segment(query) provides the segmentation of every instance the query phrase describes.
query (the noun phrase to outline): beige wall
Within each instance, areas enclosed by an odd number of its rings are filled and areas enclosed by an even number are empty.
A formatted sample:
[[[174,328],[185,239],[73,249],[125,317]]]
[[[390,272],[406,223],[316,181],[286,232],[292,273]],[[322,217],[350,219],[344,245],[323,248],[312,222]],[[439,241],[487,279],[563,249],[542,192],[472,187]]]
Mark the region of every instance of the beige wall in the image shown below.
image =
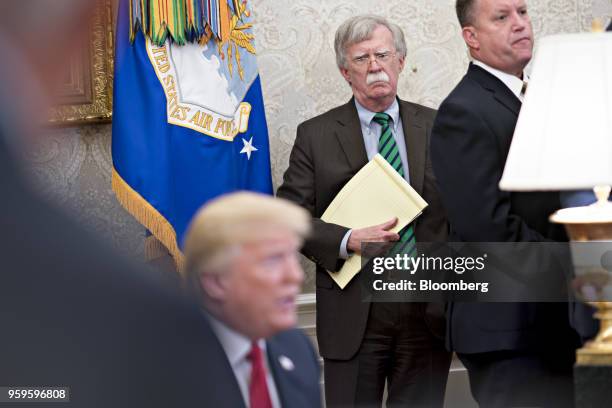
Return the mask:
[[[387,1],[353,0],[332,1],[322,0],[253,0],[253,8],[257,22],[256,29],[259,63],[270,135],[274,184],[278,185],[287,166],[297,124],[348,100],[351,92],[336,69],[333,53],[333,36],[336,28],[347,16],[368,12],[385,15],[404,29],[408,44],[407,68],[400,79],[399,96],[435,108],[461,77],[467,65],[467,54],[459,35],[459,28],[454,15],[454,0],[397,0]],[[119,207],[110,189],[111,158],[110,153],[111,128],[109,124],[53,129],[27,156],[43,193],[54,198],[110,240],[119,248],[137,257],[143,257],[143,228]],[[588,30],[593,16],[612,16],[612,0],[529,0],[529,6],[537,37],[547,34]],[[305,288],[306,293],[314,289],[312,265],[306,265],[309,275]]]

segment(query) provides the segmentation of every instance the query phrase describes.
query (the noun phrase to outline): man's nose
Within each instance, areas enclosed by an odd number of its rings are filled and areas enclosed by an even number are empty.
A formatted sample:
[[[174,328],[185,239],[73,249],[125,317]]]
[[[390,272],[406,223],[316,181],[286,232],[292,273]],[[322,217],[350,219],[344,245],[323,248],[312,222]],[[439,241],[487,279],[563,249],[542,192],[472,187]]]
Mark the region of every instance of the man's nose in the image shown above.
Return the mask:
[[[514,31],[520,31],[524,30],[527,26],[527,17],[526,15],[522,15],[517,12],[513,12],[513,23],[512,27]]]
[[[382,68],[381,64],[380,63],[374,56],[370,56],[368,60],[368,71],[371,72],[377,72],[381,70]]]

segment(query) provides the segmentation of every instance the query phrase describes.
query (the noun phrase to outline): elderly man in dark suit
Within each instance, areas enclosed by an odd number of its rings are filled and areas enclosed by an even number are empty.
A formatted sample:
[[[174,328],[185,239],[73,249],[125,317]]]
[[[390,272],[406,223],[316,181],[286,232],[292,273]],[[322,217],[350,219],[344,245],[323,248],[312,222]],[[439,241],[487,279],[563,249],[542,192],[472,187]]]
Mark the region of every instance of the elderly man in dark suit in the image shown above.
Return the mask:
[[[460,0],[455,4],[463,36],[473,60],[465,76],[440,106],[432,133],[432,162],[451,227],[450,241],[477,242],[537,242],[567,239],[561,227],[548,222],[548,216],[560,206],[558,193],[504,193],[498,187],[521,106],[527,80],[524,69],[532,57],[533,32],[525,0]],[[492,407],[527,406],[572,406],[572,363],[576,337],[568,323],[568,305],[564,303],[499,303],[495,304],[455,303],[449,306],[448,340],[451,348],[456,351],[468,370],[472,393],[481,406]]]
[[[326,271],[338,271],[351,252],[360,253],[362,242],[403,240],[428,242],[445,241],[447,234],[446,218],[439,199],[429,157],[429,136],[435,111],[397,98],[397,81],[405,65],[406,49],[403,33],[399,27],[378,16],[363,15],[349,18],[337,29],[335,41],[337,65],[355,96],[347,103],[300,124],[282,186],[278,190],[278,196],[291,200],[308,210],[313,216],[314,234],[305,242],[303,253],[316,263],[317,333],[320,353],[324,359],[325,394],[327,406],[380,406],[386,380],[388,388],[387,406],[442,407],[450,359],[441,339],[443,328],[442,308],[422,303],[368,303],[361,300],[360,285],[354,280],[343,289],[336,286]],[[421,217],[398,234],[390,231],[397,221],[393,219],[367,228],[350,230],[345,226],[323,222],[320,217],[338,192],[379,151],[429,204]]]
[[[301,288],[303,273],[298,261],[298,250],[310,226],[307,212],[292,203],[261,194],[242,192],[220,197],[203,207],[194,217],[186,237],[185,250],[189,274],[190,288],[203,307],[204,326],[215,340],[208,350],[217,364],[201,368],[216,375],[218,381],[201,385],[205,394],[224,395],[221,406],[260,408],[294,407],[299,408],[319,407],[321,403],[319,363],[312,344],[301,331],[296,329],[296,298]]]

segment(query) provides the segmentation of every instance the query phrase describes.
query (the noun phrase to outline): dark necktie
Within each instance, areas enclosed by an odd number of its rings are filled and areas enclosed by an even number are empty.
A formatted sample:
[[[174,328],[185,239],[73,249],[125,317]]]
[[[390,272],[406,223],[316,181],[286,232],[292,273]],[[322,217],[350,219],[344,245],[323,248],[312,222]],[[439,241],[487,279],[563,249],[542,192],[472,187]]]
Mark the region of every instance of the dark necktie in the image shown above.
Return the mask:
[[[393,136],[390,124],[391,118],[387,113],[379,112],[374,115],[373,120],[381,126],[381,133],[378,144],[378,151],[393,168],[403,177],[405,174],[396,141]],[[412,256],[416,253],[416,242],[414,232],[412,225],[408,225],[399,231],[401,245],[394,250]]]
[[[262,351],[256,341],[253,341],[251,350],[248,357],[251,363],[251,380],[249,386],[249,390],[250,408],[272,408],[271,400],[268,389],[266,378],[266,373]]]

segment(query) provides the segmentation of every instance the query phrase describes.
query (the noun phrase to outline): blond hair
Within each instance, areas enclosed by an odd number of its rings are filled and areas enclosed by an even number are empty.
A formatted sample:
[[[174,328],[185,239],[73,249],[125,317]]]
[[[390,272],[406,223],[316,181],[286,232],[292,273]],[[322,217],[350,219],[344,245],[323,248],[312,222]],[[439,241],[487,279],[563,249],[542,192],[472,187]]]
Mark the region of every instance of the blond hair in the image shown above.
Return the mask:
[[[238,192],[219,197],[213,200],[199,210],[192,220],[187,232],[184,247],[189,285],[194,289],[198,290],[200,273],[214,273],[221,272],[235,251],[240,245],[259,241],[265,238],[266,231],[273,228],[281,228],[293,232],[302,240],[310,232],[310,216],[306,210],[286,200],[262,194],[250,192]]]

